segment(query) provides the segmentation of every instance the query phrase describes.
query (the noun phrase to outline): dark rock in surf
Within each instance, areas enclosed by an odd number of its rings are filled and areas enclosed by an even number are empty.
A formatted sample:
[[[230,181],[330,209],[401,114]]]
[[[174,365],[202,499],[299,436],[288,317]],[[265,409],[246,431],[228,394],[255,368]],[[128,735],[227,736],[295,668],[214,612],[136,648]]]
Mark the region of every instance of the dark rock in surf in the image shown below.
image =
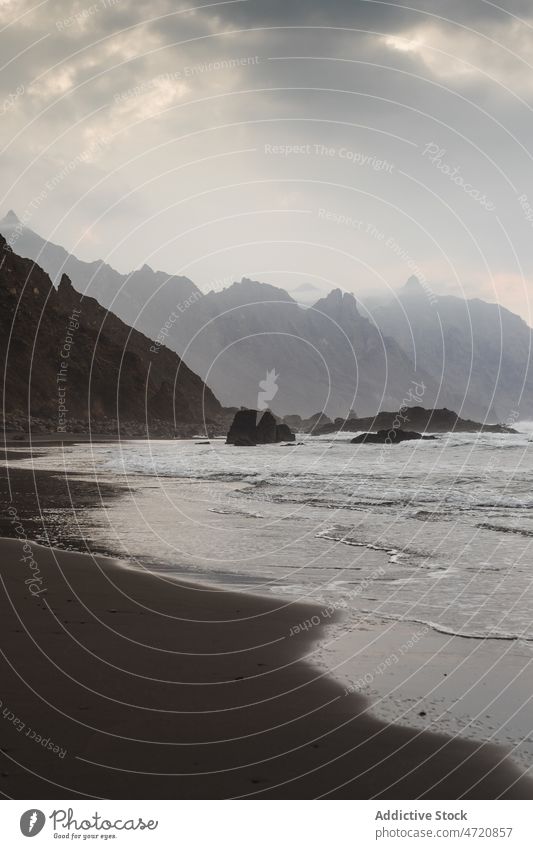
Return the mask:
[[[244,409],[236,413],[227,436],[226,444],[237,444],[237,440],[243,440],[244,444],[248,444],[252,445],[256,444],[256,434],[257,414],[256,410]]]
[[[288,425],[283,423],[277,425],[276,430],[276,442],[295,442],[295,434],[291,430]]]
[[[437,437],[430,435],[423,435],[417,432],[391,429],[392,430],[380,430],[375,433],[371,432],[363,433],[351,440],[351,444],[399,444],[400,442],[414,440],[433,440]]]
[[[323,425],[314,431],[314,435],[325,435],[341,430],[348,432],[367,431],[374,431],[397,429],[400,423],[412,428],[414,432],[430,433],[461,432],[473,433],[480,432],[517,434],[517,431],[508,425],[496,424],[486,424],[460,418],[456,413],[445,408],[439,409],[427,409],[420,406],[403,407],[396,411],[390,412],[382,411],[371,417],[359,418],[350,418],[339,425],[338,420],[329,425]]]
[[[267,410],[263,414],[256,428],[256,442],[259,444],[272,444],[278,441],[276,432],[277,430],[276,420],[271,412]]]
[[[272,444],[284,441],[293,441],[295,436],[286,424],[276,424],[276,419],[270,411],[266,410],[258,421],[258,417],[262,415],[255,410],[242,409],[236,413],[227,436],[226,443],[241,446],[253,446],[257,444]]]

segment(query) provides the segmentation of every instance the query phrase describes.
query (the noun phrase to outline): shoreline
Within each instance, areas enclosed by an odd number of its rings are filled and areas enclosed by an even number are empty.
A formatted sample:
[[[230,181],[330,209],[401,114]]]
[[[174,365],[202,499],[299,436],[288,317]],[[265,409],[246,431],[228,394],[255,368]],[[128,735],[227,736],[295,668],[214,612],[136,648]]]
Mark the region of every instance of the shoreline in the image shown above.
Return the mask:
[[[28,543],[46,591],[33,598],[24,581],[23,543],[3,538],[0,542],[2,597],[0,628],[6,650],[2,655],[3,709],[68,754],[63,759],[24,735],[4,716],[0,725],[3,792],[15,798],[91,797],[104,798],[394,798],[533,798],[533,784],[501,749],[385,723],[375,717],[360,694],[345,693],[341,685],[306,660],[314,643],[324,635],[324,626],[288,636],[294,626],[316,611],[314,606],[222,590],[136,570],[106,558],[63,551]]]
[[[529,661],[513,648],[491,646],[491,641],[456,637],[428,628],[429,633],[414,651],[402,654],[400,663],[387,662],[414,628],[423,626],[404,620],[385,621],[360,613],[332,617],[324,615],[324,605],[314,598],[304,599],[302,605],[289,595],[278,602],[285,611],[302,608],[311,617],[321,613],[321,627],[299,636],[305,660],[328,681],[332,681],[358,699],[363,695],[371,719],[420,732],[436,731],[478,744],[491,740],[507,748],[522,741],[507,760],[517,767],[530,768],[533,749],[527,716],[520,716],[511,733],[499,734],[500,726],[509,730],[507,711],[524,692],[522,674]],[[90,533],[87,539],[78,523],[78,510],[106,507],[104,500],[129,515],[128,496],[135,492],[129,483],[107,482],[60,469],[56,472],[17,466],[16,459],[29,459],[33,454],[17,444],[18,451],[6,451],[3,478],[16,494],[15,507],[24,527],[24,538],[58,547],[57,556],[74,551],[83,553],[87,561],[110,557],[119,562],[120,568],[145,573],[147,566],[166,583],[201,581],[196,590],[206,589],[211,593],[235,594],[252,606],[262,597],[247,594],[266,592],[263,587],[225,585],[216,575],[185,568],[183,560],[178,571],[161,570],[146,551],[132,559],[138,564],[132,567],[130,558],[125,561],[120,547],[105,545],[105,537],[92,538],[90,523],[86,528]],[[506,667],[517,673],[517,680],[510,686],[503,712],[497,704],[496,716],[478,716],[486,707],[487,695],[480,687],[467,699],[468,713],[458,710],[462,695],[452,674],[456,666],[469,671],[463,678],[464,690],[468,689],[472,679],[501,655],[505,655]],[[18,539],[10,518],[0,523],[0,535]],[[489,682],[499,689],[508,682],[499,665]],[[418,672],[420,666],[434,670],[434,676]],[[4,508],[11,504],[4,484]],[[420,716],[413,706],[420,702],[425,715]],[[274,604],[274,596],[269,593],[264,602]],[[289,624],[294,631],[304,618]],[[188,485],[182,496],[188,500]],[[372,681],[364,680],[370,671]],[[200,495],[199,507],[205,509]],[[195,517],[203,521],[202,513]]]
[[[339,627],[334,639],[325,642],[316,655],[317,663],[345,687],[367,697],[372,713],[379,719],[421,731],[430,730],[477,742],[489,741],[505,748],[514,762],[525,770],[531,770],[533,743],[531,737],[531,671],[533,664],[533,647],[531,643],[487,638],[480,639],[442,633],[428,625],[406,621],[380,621],[376,618],[351,629]]]

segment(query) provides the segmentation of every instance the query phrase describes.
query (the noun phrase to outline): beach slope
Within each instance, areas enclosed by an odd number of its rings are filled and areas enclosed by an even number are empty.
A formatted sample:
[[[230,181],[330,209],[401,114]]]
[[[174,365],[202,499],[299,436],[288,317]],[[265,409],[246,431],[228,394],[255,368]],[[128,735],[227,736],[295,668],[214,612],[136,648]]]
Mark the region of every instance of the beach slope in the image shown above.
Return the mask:
[[[61,551],[15,540],[0,540],[0,629],[1,633],[0,788],[4,796],[16,798],[235,798],[396,798],[400,799],[533,798],[533,785],[499,748],[384,724],[368,713],[366,701],[348,692],[305,660],[313,641],[324,635],[322,622],[307,630],[298,626],[317,615],[316,608],[180,582],[174,578],[126,567],[110,559]]]

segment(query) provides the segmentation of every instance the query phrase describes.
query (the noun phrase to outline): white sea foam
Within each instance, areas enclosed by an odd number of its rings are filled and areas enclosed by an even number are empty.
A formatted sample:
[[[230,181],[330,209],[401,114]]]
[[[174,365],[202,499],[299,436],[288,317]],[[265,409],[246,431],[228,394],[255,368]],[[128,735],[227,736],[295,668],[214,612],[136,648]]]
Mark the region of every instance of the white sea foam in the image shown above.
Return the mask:
[[[530,427],[518,434],[453,434],[423,443],[406,443],[388,448],[350,444],[349,437],[302,437],[303,445],[239,448],[217,441],[205,446],[189,441],[128,442],[118,445],[79,445],[49,450],[17,464],[91,474],[131,485],[140,520],[118,500],[107,505],[109,525],[96,526],[95,515],[78,511],[77,522],[86,521],[87,536],[103,544],[111,526],[124,551],[184,572],[245,586],[254,585],[286,596],[310,596],[324,602],[344,604],[385,617],[431,623],[447,633],[504,638],[532,638],[533,446]]]

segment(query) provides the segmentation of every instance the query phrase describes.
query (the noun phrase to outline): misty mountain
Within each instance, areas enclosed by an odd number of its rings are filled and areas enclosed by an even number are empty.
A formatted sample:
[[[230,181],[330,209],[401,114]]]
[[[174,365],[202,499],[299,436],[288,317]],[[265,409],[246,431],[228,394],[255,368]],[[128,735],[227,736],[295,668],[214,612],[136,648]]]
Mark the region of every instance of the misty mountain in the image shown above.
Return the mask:
[[[370,415],[385,404],[389,408],[401,404],[414,379],[425,383],[427,404],[436,401],[437,387],[424,369],[415,369],[412,361],[395,340],[384,338],[375,326],[360,313],[354,296],[335,290],[310,308],[302,308],[285,290],[266,284],[244,279],[221,291],[203,295],[191,280],[154,271],[147,266],[130,274],[120,274],[104,262],[84,263],[22,225],[12,212],[0,224],[0,230],[13,240],[18,251],[42,264],[55,283],[67,272],[76,289],[95,298],[104,306],[154,340],[156,351],[165,345],[179,354],[194,372],[201,376],[226,406],[257,407],[262,401],[280,414],[298,413],[306,417],[324,409],[331,416],[346,415],[352,407]],[[268,374],[275,375],[266,394],[259,386]]]
[[[201,427],[204,422],[213,423],[222,412],[220,404],[201,379],[188,368],[174,352],[163,347],[154,355],[152,340],[127,325],[95,300],[76,291],[67,276],[63,275],[56,290],[45,271],[32,261],[17,256],[0,235],[0,361],[2,366],[4,415],[7,420],[16,416],[42,419],[56,431],[69,432],[75,422],[78,431],[90,422],[93,431],[98,432],[99,423],[120,421],[120,431],[127,434],[134,424],[137,434],[182,432],[185,426]]]
[[[533,416],[533,375],[531,363],[532,330],[523,319],[497,304],[491,304],[479,299],[464,299],[452,296],[438,296],[426,289],[412,276],[394,298],[375,300],[370,303],[369,315],[384,334],[396,340],[408,357],[423,365],[435,381],[455,394],[446,405],[462,414],[483,420],[511,422]]]
[[[276,385],[264,401],[280,414],[297,412],[307,416],[322,409],[332,416],[345,415],[354,406],[368,412],[376,410],[384,402],[399,401],[417,375],[409,358],[393,340],[384,339],[372,324],[360,314],[354,297],[337,289],[308,309],[301,308],[284,290],[244,278],[224,291],[207,295],[190,310],[184,323],[197,328],[183,352],[184,358],[215,387],[226,404],[235,403],[238,398],[246,405],[257,406],[260,383],[273,370],[277,376]],[[417,378],[426,382],[429,394],[436,397],[430,376],[420,370]],[[191,332],[185,329],[181,332],[186,336]]]
[[[95,298],[101,305],[111,310],[130,326],[135,327],[153,339],[161,329],[159,314],[168,316],[177,306],[191,297],[200,297],[202,293],[188,278],[156,272],[147,265],[128,274],[122,274],[103,261],[85,262],[70,254],[62,247],[44,239],[21,222],[11,209],[0,223],[0,231],[17,254],[32,259],[47,272],[56,287],[65,273],[72,281],[77,291]],[[152,308],[151,295],[157,300]]]
[[[284,289],[244,278],[225,289],[204,294],[190,279],[155,271],[146,265],[130,274],[121,274],[104,262],[85,263],[20,224],[12,212],[0,224],[0,231],[14,238],[17,251],[41,263],[56,284],[66,271],[77,290],[95,298],[105,307],[155,341],[155,352],[167,346],[178,354],[210,387],[225,406],[270,407],[279,415],[297,413],[306,417],[323,410],[331,417],[345,416],[352,407],[362,416],[412,403],[412,385],[422,386],[424,407],[446,407],[481,421],[509,421],[533,415],[532,374],[529,366],[531,330],[522,319],[497,305],[427,292],[414,277],[392,298],[357,301],[353,295],[334,290],[310,307],[302,307]],[[267,391],[260,386],[268,378]]]

